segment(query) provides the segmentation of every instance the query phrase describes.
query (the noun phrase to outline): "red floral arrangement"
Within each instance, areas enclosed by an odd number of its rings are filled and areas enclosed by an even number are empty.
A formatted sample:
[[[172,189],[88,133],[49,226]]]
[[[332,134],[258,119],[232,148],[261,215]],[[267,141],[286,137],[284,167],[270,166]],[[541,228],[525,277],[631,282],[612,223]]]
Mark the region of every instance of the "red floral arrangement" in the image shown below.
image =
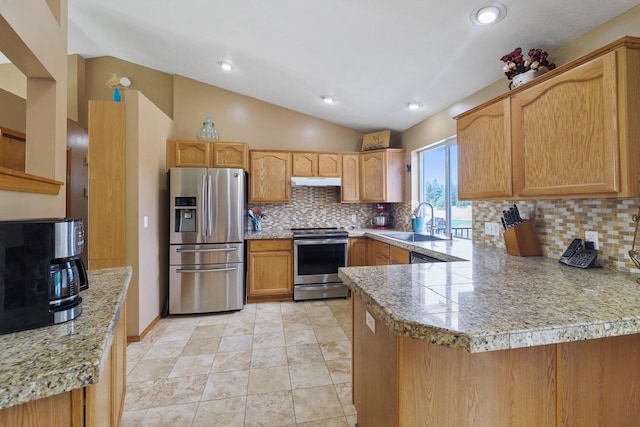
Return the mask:
[[[515,76],[528,71],[533,70],[545,72],[556,68],[555,64],[548,61],[548,53],[540,49],[529,49],[528,54],[529,58],[525,59],[521,48],[519,47],[510,53],[505,55],[501,59],[502,62],[506,63],[502,70],[510,81]]]

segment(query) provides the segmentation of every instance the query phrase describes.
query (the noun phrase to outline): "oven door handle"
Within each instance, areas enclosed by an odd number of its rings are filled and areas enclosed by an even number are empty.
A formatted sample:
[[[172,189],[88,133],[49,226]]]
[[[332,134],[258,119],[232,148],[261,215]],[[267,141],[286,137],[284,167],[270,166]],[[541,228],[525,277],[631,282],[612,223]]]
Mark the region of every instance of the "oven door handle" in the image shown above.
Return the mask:
[[[229,252],[236,251],[239,249],[237,248],[219,248],[197,249],[184,249],[178,248],[175,252],[182,253],[188,253],[209,252]]]
[[[294,239],[294,245],[300,246],[309,245],[335,244],[347,244],[349,240],[345,239],[326,239],[298,240]]]

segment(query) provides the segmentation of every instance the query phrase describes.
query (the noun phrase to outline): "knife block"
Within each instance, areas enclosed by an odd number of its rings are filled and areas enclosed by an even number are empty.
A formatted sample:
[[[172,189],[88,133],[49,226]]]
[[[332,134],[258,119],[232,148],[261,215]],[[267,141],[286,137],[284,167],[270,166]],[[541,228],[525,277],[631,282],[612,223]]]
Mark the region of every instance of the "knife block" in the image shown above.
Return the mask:
[[[503,233],[506,249],[508,254],[525,257],[528,256],[542,256],[542,251],[535,232],[532,221],[528,220],[525,220],[521,223],[508,229]]]

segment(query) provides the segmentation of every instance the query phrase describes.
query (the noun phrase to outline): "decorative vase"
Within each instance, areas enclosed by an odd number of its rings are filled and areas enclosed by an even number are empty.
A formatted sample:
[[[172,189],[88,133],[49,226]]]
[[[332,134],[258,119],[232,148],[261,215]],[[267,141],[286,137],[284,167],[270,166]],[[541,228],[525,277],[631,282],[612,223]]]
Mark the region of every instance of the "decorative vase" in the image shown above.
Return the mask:
[[[120,89],[116,87],[115,89],[114,87],[113,97],[113,101],[116,102],[120,102],[121,100],[121,96]]]
[[[532,69],[512,77],[511,88],[512,89],[521,85],[525,83],[529,82],[533,80],[535,76],[534,77],[535,70]]]
[[[219,134],[217,130],[214,126],[214,124],[211,119],[207,117],[203,123],[203,127],[198,130],[197,135],[197,139],[204,141],[219,141]]]

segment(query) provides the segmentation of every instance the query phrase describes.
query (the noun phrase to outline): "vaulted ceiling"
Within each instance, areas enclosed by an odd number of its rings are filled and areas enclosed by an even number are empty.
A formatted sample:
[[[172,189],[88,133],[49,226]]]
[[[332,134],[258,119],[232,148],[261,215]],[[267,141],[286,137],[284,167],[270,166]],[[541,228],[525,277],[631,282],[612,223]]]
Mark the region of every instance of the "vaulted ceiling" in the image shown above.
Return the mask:
[[[431,1],[427,0],[134,0],[69,0],[69,52],[87,57],[112,56],[172,74],[177,74],[362,131],[388,129],[402,131],[476,91],[504,77],[500,57],[519,46],[527,50],[533,47],[551,51],[639,4],[640,0],[500,0],[508,12],[503,20],[492,26],[476,26],[469,19],[473,10],[492,1],[470,0]],[[418,101],[424,106],[415,112],[406,108],[409,101]],[[234,66],[230,72],[223,71],[218,65],[225,60]],[[336,102],[330,105],[321,101],[323,96],[332,96]]]

